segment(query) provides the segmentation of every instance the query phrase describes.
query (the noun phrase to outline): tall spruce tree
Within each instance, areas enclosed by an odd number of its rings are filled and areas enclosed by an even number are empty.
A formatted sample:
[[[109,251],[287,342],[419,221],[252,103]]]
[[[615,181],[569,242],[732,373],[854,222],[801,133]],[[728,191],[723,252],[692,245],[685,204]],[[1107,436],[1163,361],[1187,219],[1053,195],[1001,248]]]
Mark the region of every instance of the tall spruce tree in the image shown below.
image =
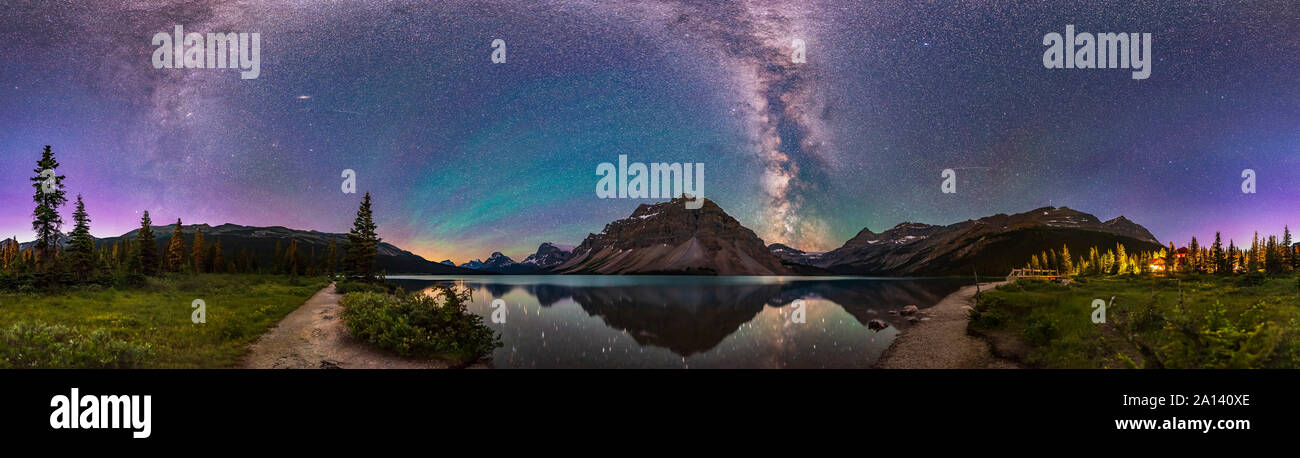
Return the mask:
[[[65,177],[56,173],[59,164],[55,158],[50,146],[46,145],[38,162],[34,177],[30,178],[35,189],[34,200],[36,206],[33,212],[32,227],[37,236],[34,246],[34,253],[38,262],[45,267],[49,267],[53,258],[61,232],[62,219],[57,210],[68,200],[62,183]]]
[[[1249,253],[1247,265],[1248,264],[1247,273],[1256,273],[1261,267],[1261,248],[1259,241],[1258,230],[1254,234],[1251,248]]]
[[[272,272],[277,274],[284,272],[283,263],[283,249],[281,241],[277,239],[274,248],[272,263]]]
[[[299,252],[298,244],[296,239],[291,239],[287,249],[285,251],[283,263],[285,272],[292,276],[295,276],[299,274],[301,269],[301,256]]]
[[[1124,245],[1117,243],[1116,265],[1115,270],[1116,274],[1121,275],[1125,275],[1129,273],[1129,258],[1126,252]]]
[[[217,273],[221,273],[226,271],[226,267],[221,245],[220,239],[217,239],[213,244],[212,248],[211,261],[212,267],[210,272]]]
[[[3,269],[7,271],[13,271],[16,267],[18,257],[20,253],[20,247],[15,235],[15,238],[6,239],[0,247],[4,247],[2,251],[3,257]]]
[[[1068,246],[1063,245],[1062,256],[1061,254],[1062,264],[1062,270],[1061,275],[1068,276],[1072,275],[1074,270],[1074,266]]]
[[[159,262],[158,248],[151,227],[152,223],[148,211],[144,211],[141,221],[141,227],[138,233],[135,241],[136,249],[138,256],[134,257],[139,264],[137,267],[142,274],[149,276],[153,276],[158,274]]]
[[[206,271],[207,249],[200,227],[196,227],[196,231],[191,252],[192,262],[195,273],[202,273]]]
[[[1221,236],[1219,232],[1216,232],[1215,238],[1210,251],[1210,255],[1213,271],[1218,274],[1223,274],[1229,272],[1226,266],[1227,260],[1221,242]]]
[[[1273,274],[1282,272],[1282,263],[1280,257],[1280,252],[1278,242],[1276,236],[1269,236],[1265,247],[1264,266],[1266,273]]]
[[[68,256],[74,271],[78,274],[78,278],[84,280],[93,272],[98,264],[94,253],[94,241],[89,228],[90,219],[85,209],[81,194],[77,196],[73,217],[75,225],[71,235],[71,239],[67,251]]]
[[[178,218],[167,247],[166,252],[166,265],[168,270],[175,272],[182,270],[185,265],[185,250],[184,237],[182,231],[182,224],[180,218]]]
[[[332,238],[329,243],[327,250],[326,268],[327,273],[332,276],[337,272],[337,260],[338,256],[337,241]]]
[[[1231,238],[1229,244],[1227,251],[1227,259],[1225,265],[1227,269],[1226,273],[1235,273],[1238,262],[1239,253],[1234,241]]]
[[[1291,268],[1295,267],[1297,264],[1292,246],[1293,244],[1291,233],[1289,231],[1289,226],[1284,226],[1284,231],[1281,248],[1283,255],[1282,261],[1285,266]]]
[[[1196,272],[1202,272],[1202,266],[1200,256],[1200,246],[1195,236],[1193,236],[1190,244],[1188,247],[1188,252],[1187,257],[1190,270]]]
[[[376,225],[373,220],[370,195],[367,191],[359,208],[352,230],[348,234],[348,244],[346,254],[345,267],[350,275],[357,276],[364,280],[375,279],[374,266],[378,245],[381,239],[376,235]]]

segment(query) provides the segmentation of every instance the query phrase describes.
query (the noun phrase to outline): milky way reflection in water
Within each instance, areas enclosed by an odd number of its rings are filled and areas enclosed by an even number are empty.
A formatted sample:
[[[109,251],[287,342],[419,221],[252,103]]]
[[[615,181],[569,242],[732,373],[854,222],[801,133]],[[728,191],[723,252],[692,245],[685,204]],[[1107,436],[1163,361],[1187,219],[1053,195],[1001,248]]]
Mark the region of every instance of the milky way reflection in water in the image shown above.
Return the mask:
[[[926,309],[970,281],[966,279],[900,279],[827,277],[558,276],[501,276],[392,276],[388,279],[409,291],[427,291],[434,283],[461,284],[473,290],[469,310],[483,317],[486,324],[500,334],[504,345],[493,353],[490,366],[502,368],[869,368],[909,322],[888,312],[913,304]],[[506,322],[493,324],[491,302],[498,298],[506,301]],[[806,322],[792,322],[794,300],[805,300]],[[874,318],[891,324],[881,331],[870,330],[866,324]]]

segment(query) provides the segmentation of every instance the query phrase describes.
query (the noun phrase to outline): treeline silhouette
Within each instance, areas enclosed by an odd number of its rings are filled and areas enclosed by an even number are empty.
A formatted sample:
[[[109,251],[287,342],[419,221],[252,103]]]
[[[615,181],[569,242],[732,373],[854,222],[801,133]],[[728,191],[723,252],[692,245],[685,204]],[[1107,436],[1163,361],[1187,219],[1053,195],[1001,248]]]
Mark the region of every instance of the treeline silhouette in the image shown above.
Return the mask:
[[[217,238],[209,240],[198,225],[191,236],[182,232],[182,221],[178,218],[168,238],[163,240],[156,236],[148,210],[142,212],[140,227],[134,238],[124,236],[113,241],[98,243],[90,234],[91,219],[85,208],[82,195],[77,195],[73,215],[74,229],[66,236],[62,231],[63,220],[59,210],[67,201],[62,175],[57,174],[58,164],[51,147],[46,145],[31,179],[34,190],[33,231],[37,236],[35,241],[24,249],[15,237],[0,241],[0,290],[37,290],[69,285],[128,286],[141,284],[146,277],[172,274],[243,273],[297,275],[313,276],[341,274],[364,280],[377,279],[374,264],[380,240],[376,233],[371,210],[371,195],[366,193],[358,210],[353,229],[342,244],[332,239],[321,254],[314,245],[303,248],[297,239],[276,240],[274,250],[269,257],[245,245],[233,253]]]
[[[1067,245],[1059,253],[1053,249],[1032,256],[1024,267],[1035,269],[1054,269],[1068,276],[1084,276],[1205,274],[1225,275],[1234,274],[1285,274],[1300,268],[1300,246],[1293,244],[1289,227],[1284,227],[1282,237],[1271,235],[1262,241],[1257,231],[1249,248],[1238,248],[1230,238],[1227,248],[1223,246],[1220,233],[1215,233],[1215,240],[1211,246],[1202,246],[1194,236],[1186,247],[1176,248],[1172,241],[1167,248],[1154,252],[1128,253],[1124,244],[1117,244],[1115,249],[1090,247],[1087,255],[1072,256]]]

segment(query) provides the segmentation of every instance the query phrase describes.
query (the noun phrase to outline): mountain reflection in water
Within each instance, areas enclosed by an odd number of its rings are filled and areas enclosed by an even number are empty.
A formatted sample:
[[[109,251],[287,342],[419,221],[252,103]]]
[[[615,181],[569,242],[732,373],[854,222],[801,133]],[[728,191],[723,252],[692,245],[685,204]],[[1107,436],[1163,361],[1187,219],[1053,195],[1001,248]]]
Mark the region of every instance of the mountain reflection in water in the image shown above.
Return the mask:
[[[956,278],[932,279],[895,279],[828,277],[558,276],[537,276],[393,276],[388,279],[409,291],[426,290],[435,283],[459,283],[474,290],[469,310],[483,317],[486,324],[502,335],[503,347],[492,353],[491,367],[507,368],[657,368],[661,367],[724,368],[869,368],[908,322],[888,312],[911,304],[926,309],[971,280]],[[506,301],[506,322],[491,322],[493,299]],[[793,301],[804,299],[806,322],[793,323]],[[891,324],[880,332],[869,329],[867,323],[875,318]]]

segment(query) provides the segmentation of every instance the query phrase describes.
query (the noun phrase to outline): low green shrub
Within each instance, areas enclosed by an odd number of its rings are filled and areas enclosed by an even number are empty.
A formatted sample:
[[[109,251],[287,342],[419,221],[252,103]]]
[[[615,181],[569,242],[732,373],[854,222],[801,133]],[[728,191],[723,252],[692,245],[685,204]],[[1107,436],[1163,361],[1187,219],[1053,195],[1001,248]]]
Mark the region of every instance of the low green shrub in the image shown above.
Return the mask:
[[[465,303],[468,299],[468,291],[457,291],[448,286],[437,287],[440,299],[419,293],[400,293],[396,295],[370,291],[353,292],[346,295],[342,302],[344,309],[342,317],[352,335],[376,346],[406,356],[434,357],[450,359],[459,364],[468,364],[489,354],[501,344],[498,336],[482,322],[482,318],[467,311]]]
[[[138,344],[112,338],[109,332],[103,329],[96,329],[88,334],[76,329],[61,325],[51,325],[40,321],[30,322],[16,322],[0,331],[0,368],[134,368],[143,366],[152,357],[152,347],[147,344]]]
[[[1267,276],[1264,274],[1255,272],[1257,273],[1248,273],[1234,277],[1235,284],[1240,287],[1252,287],[1262,285],[1267,280]]]
[[[979,298],[975,307],[969,312],[970,320],[970,326],[979,329],[995,329],[999,328],[1003,325],[1007,318],[1002,310],[1005,305],[1004,299],[1000,296],[992,293],[988,293]]]
[[[1037,346],[1045,345],[1060,337],[1060,333],[1056,326],[1050,318],[1030,315],[1025,321],[1024,326],[1021,332],[1021,337],[1031,344]]]
[[[971,315],[970,329],[977,331],[1004,331],[1003,337],[1012,335],[1030,349],[1024,361],[1033,366],[1055,368],[1098,368],[1119,367],[1184,368],[1300,368],[1300,300],[1297,296],[1297,278],[1291,275],[1242,274],[1231,276],[1208,275],[1095,277],[1065,286],[1038,281],[1022,281],[984,292]],[[1091,322],[1096,309],[1090,306],[1097,298],[1107,303],[1106,322]]]
[[[1179,314],[1170,319],[1165,325],[1166,337],[1165,343],[1156,350],[1164,366],[1170,368],[1230,368],[1241,369],[1261,366],[1270,359],[1282,340],[1283,329],[1264,317],[1262,301],[1242,313],[1234,320],[1221,302],[1215,301],[1204,314]]]

